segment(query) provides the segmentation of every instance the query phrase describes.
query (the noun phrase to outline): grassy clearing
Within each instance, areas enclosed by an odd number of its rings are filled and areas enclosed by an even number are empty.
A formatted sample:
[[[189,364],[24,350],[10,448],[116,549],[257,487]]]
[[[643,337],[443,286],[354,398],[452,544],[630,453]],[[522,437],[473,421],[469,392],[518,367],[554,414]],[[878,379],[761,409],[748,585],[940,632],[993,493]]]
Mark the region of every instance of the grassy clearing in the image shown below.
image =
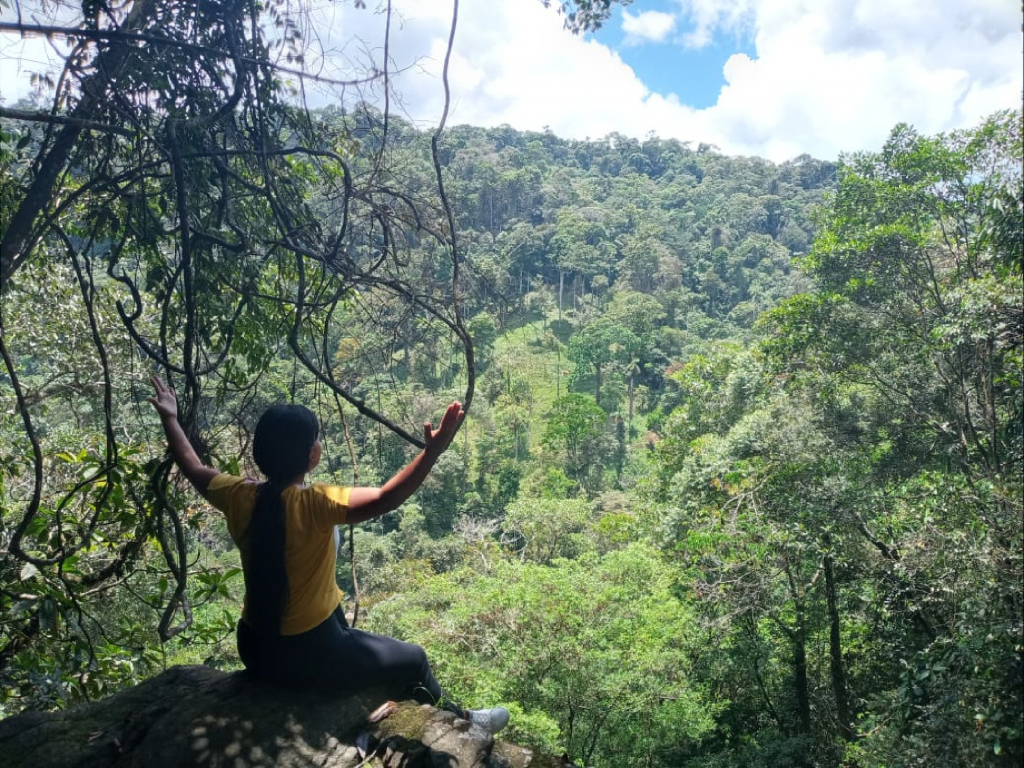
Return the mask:
[[[529,384],[532,395],[532,405],[530,411],[530,425],[531,443],[535,444],[542,433],[547,414],[556,398],[566,393],[572,364],[566,358],[565,347],[552,332],[548,321],[541,319],[509,329],[496,340],[493,355],[495,365],[508,376],[521,378]]]

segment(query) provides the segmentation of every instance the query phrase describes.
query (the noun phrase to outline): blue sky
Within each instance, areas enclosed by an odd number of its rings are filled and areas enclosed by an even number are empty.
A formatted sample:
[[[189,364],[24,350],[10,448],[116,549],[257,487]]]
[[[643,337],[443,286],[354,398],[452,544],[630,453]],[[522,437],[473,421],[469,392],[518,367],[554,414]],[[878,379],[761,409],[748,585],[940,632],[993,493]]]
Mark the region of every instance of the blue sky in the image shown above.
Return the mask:
[[[717,35],[704,47],[688,46],[681,39],[685,34],[676,20],[680,8],[679,3],[668,0],[641,0],[625,7],[616,6],[612,17],[604,27],[592,35],[593,39],[618,53],[624,63],[630,67],[647,87],[655,92],[676,94],[682,102],[692,107],[705,108],[714,106],[725,81],[723,74],[724,65],[733,54],[741,52],[753,56],[755,52],[749,30],[742,28]],[[632,21],[635,27],[645,14],[653,14],[663,17],[670,16],[675,21],[664,43],[656,44],[641,41],[624,29]]]
[[[625,8],[617,7],[602,31],[582,38],[565,33],[559,18],[537,0],[462,0],[451,71],[452,121],[538,130],[546,125],[561,137],[598,138],[613,132],[644,138],[647,134],[713,144],[728,154],[758,155],[780,162],[804,153],[832,160],[843,152],[878,149],[895,125],[904,121],[929,134],[974,126],[995,110],[1020,108],[1024,86],[1020,0],[728,0],[638,0]],[[451,10],[443,0],[400,0],[407,25],[394,40],[394,50],[426,52],[402,90],[413,117],[436,115],[439,65]]]
[[[843,152],[878,149],[895,124],[906,121],[928,135],[973,126],[995,110],[1020,108],[1024,86],[1020,0],[638,0],[625,8],[617,7],[604,29],[593,35],[573,36],[564,30],[561,19],[539,0],[461,0],[450,78],[452,98],[448,124],[507,125],[524,130],[548,129],[565,138],[598,139],[615,131],[642,139],[648,135],[714,144],[727,154],[756,155],[780,162],[804,153],[831,160]],[[443,92],[440,75],[453,7],[447,0],[392,0],[395,12],[390,48],[396,109],[425,129],[440,120]],[[343,78],[365,70],[367,64],[381,66],[384,0],[368,0],[366,9],[355,9],[352,0],[302,0],[313,8],[304,25],[310,67]],[[0,36],[0,95],[9,103],[26,92],[29,72],[59,68],[60,60],[48,44]],[[312,105],[381,99],[374,88],[337,90],[310,83],[304,93]],[[40,0],[22,0],[21,7],[38,6]]]

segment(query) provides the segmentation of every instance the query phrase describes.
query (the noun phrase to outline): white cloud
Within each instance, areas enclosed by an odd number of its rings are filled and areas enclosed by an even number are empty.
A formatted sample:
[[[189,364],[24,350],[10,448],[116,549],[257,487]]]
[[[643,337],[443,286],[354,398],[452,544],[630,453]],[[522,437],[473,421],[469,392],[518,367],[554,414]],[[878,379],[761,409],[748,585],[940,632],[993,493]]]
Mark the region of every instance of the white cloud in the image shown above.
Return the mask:
[[[797,148],[818,156],[834,157],[839,151],[878,148],[896,122],[909,122],[923,132],[934,133],[972,125],[994,110],[1020,106],[1022,91],[1020,12],[1010,0],[980,0],[967,6],[955,0],[935,0],[927,5],[909,0],[794,0],[787,3],[751,0],[757,57],[732,57],[724,71],[727,82],[716,105],[704,112],[710,127],[723,136],[722,144],[738,151],[752,151],[779,159]]]
[[[0,33],[0,95],[9,105],[39,89],[33,88],[30,82],[33,76],[51,76],[54,80],[60,72],[68,46],[58,35],[49,40],[41,37],[23,36],[12,33]],[[81,9],[72,4],[42,3],[38,0],[24,0],[13,8],[8,2],[0,14],[0,19],[12,23],[18,21],[56,26],[75,26],[81,18]]]
[[[721,0],[677,0],[682,16],[691,20],[692,28],[682,38],[687,47],[703,48],[712,42],[717,31],[725,31],[736,34],[746,31],[750,25],[756,0],[732,0],[725,2]]]
[[[653,95],[616,52],[596,42],[566,33],[561,18],[538,0],[478,0],[462,3],[449,75],[452,97],[449,124],[493,126],[505,123],[526,131],[548,128],[565,137],[598,138],[614,131],[641,136],[664,121],[664,113],[685,110],[666,96]],[[408,0],[397,3],[405,23],[392,29],[391,55],[405,72],[394,80],[404,109],[421,127],[435,125],[441,115],[443,92],[441,73],[449,28],[451,8],[442,3]],[[369,42],[382,39],[382,16],[349,10],[334,18],[336,28],[345,30],[344,40],[356,35]]]
[[[559,17],[536,0],[475,0],[462,3],[451,71],[453,105],[449,122],[489,126],[507,123],[519,129],[538,130],[546,126],[562,137],[597,138],[614,131],[643,138],[651,130],[663,137],[716,144],[725,152],[759,155],[782,161],[804,152],[833,159],[842,151],[879,148],[896,122],[909,122],[926,134],[974,125],[991,112],[1020,105],[1024,79],[1022,75],[1020,19],[1014,0],[976,0],[967,7],[959,0],[937,0],[925,5],[913,0],[679,0],[674,28],[664,12],[621,13],[625,39],[664,39],[675,31],[689,47],[731,43],[744,36],[753,42],[751,55],[735,54],[717,76],[726,80],[716,104],[699,110],[680,102],[691,73],[682,70],[676,92],[653,93],[614,50],[564,32]],[[411,58],[414,50],[427,55],[416,71],[398,79],[406,109],[428,126],[440,116],[440,70],[451,7],[425,0],[397,2],[408,22],[391,46]],[[359,24],[374,17],[364,12]]]
[[[686,46],[729,45],[740,37],[753,43],[727,61],[723,71],[706,74],[725,80],[716,104],[698,110],[679,100],[694,73],[679,66],[679,86],[655,94],[613,49],[563,31],[561,19],[538,0],[462,0],[450,73],[452,104],[448,123],[493,126],[506,123],[523,130],[549,128],[563,137],[598,138],[614,131],[642,138],[652,130],[662,137],[717,144],[723,151],[785,160],[801,153],[833,159],[842,151],[879,148],[894,124],[907,121],[928,134],[974,125],[995,110],[1020,106],[1024,84],[1020,15],[1017,0],[932,0],[929,4],[913,0],[679,0],[674,33]],[[398,107],[422,127],[434,126],[440,118],[443,91],[440,77],[452,6],[436,0],[396,0],[389,51],[396,74],[392,82],[402,96]],[[325,58],[312,60],[328,75],[347,77],[370,61],[382,61],[384,14],[326,0],[316,0],[321,8],[309,17],[308,36],[322,47]],[[622,13],[624,31],[654,39],[668,22],[656,15]],[[343,97],[379,99],[379,90],[347,88]],[[339,98],[310,84],[308,92],[316,104]],[[4,83],[8,78],[9,61],[3,61]]]
[[[634,16],[629,11],[623,9],[622,28],[626,34],[625,45],[637,45],[649,42],[663,42],[675,30],[676,20],[672,14],[656,11],[646,11]]]

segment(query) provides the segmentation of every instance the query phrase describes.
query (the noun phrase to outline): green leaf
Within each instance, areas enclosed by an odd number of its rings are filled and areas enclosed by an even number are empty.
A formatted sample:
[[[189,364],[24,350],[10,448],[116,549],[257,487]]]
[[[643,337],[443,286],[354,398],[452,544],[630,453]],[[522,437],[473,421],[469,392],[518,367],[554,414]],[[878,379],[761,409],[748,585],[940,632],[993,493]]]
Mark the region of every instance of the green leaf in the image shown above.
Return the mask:
[[[26,563],[22,568],[20,574],[20,580],[24,581],[30,579],[39,573],[39,569],[31,563]]]

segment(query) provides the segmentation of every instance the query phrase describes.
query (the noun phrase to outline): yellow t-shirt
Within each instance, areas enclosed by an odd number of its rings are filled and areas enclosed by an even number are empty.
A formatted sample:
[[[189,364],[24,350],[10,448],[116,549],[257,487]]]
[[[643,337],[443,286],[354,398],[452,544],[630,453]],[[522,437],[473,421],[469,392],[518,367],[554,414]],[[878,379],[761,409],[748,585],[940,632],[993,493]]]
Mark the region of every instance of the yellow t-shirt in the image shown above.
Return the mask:
[[[289,588],[288,601],[281,622],[281,634],[294,635],[314,628],[331,615],[343,598],[335,577],[336,548],[334,536],[334,525],[346,523],[350,488],[320,484],[307,486],[290,486],[281,493],[285,508],[285,562]],[[229,531],[241,554],[243,569],[248,567],[247,531],[253,513],[257,491],[262,483],[223,473],[212,478],[205,495],[212,505],[225,513]],[[242,618],[248,622],[247,608],[243,607]]]

